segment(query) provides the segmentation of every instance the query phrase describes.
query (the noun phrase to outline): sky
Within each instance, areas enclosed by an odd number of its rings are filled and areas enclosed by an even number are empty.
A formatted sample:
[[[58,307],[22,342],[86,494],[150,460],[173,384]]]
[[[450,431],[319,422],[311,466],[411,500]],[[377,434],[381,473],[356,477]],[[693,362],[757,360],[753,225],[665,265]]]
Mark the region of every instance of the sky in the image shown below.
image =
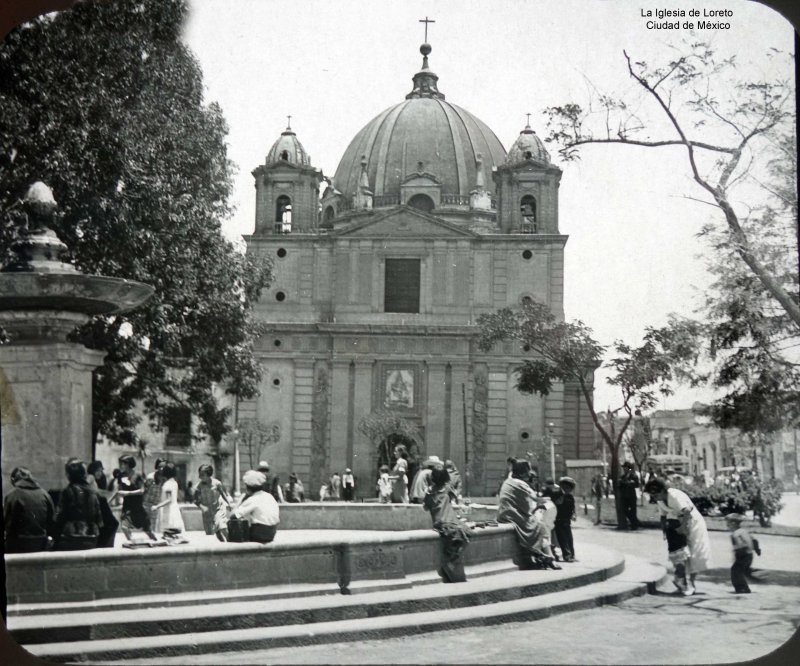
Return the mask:
[[[183,35],[203,68],[207,101],[217,101],[229,124],[229,156],[238,167],[233,196],[236,212],[224,227],[231,238],[253,231],[255,203],[252,170],[261,163],[291,116],[291,125],[315,165],[331,178],[349,142],[364,125],[386,108],[403,100],[421,63],[419,47],[424,40],[423,18],[429,17],[430,65],[447,100],[470,111],[490,127],[508,150],[531,114],[531,126],[542,136],[546,130],[543,108],[586,99],[592,87],[617,93],[633,90],[622,50],[638,61],[674,56],[679,39],[691,37],[688,30],[649,29],[643,12],[660,9],[730,10],[729,29],[696,31],[695,37],[709,40],[721,54],[736,54],[742,70],[777,78],[788,74],[762,55],[769,48],[793,52],[793,27],[776,12],[749,0],[678,2],[614,0],[402,0],[191,0],[191,18]],[[565,258],[565,317],[585,322],[603,345],[619,339],[636,345],[647,325],[662,325],[670,313],[691,314],[709,283],[698,230],[719,213],[700,201],[704,194],[691,179],[684,155],[677,149],[659,150],[621,146],[593,146],[582,151],[580,162],[560,163],[553,148],[550,155],[563,170],[559,197],[561,233],[569,235]],[[661,400],[660,409],[679,409],[712,395],[680,386],[674,395]],[[606,385],[600,370],[594,399],[598,409],[620,406],[616,391]]]

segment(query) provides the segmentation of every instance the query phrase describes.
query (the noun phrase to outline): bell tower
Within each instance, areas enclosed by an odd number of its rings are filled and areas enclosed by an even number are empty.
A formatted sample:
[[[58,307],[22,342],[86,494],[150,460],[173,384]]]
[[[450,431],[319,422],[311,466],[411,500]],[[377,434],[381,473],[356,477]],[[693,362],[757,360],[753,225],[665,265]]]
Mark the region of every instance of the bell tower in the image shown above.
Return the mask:
[[[493,171],[497,197],[498,224],[504,233],[536,234],[558,234],[558,191],[562,171],[550,162],[550,158],[542,142],[527,123],[509,151],[505,162]]]
[[[311,165],[310,157],[298,139],[289,122],[286,129],[275,142],[267,154],[264,164],[257,167],[252,173],[255,179],[256,195],[256,218],[254,236],[315,232],[318,228],[319,186],[322,181],[322,172]]]

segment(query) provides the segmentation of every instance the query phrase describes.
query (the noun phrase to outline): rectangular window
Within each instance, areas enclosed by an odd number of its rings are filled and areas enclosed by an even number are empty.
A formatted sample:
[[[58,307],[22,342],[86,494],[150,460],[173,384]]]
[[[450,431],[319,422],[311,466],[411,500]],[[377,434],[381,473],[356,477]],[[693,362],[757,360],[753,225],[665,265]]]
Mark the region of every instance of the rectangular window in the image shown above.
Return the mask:
[[[407,313],[419,313],[420,301],[420,259],[385,259],[385,279],[384,312]]]
[[[191,445],[191,413],[189,409],[184,407],[175,406],[168,408],[165,418],[166,436],[166,446],[187,447]]]

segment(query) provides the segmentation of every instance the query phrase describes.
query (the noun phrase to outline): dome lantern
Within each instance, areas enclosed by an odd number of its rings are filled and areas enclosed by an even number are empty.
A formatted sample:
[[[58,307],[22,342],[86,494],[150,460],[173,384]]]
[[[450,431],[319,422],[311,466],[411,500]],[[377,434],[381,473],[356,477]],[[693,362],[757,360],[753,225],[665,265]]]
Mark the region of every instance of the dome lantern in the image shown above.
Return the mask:
[[[506,160],[506,164],[510,165],[531,160],[546,165],[550,165],[550,157],[541,140],[536,134],[529,124],[530,113],[525,128],[521,131],[519,136],[509,150]]]
[[[415,74],[412,79],[413,83],[413,89],[406,97],[406,99],[419,98],[425,97],[430,98],[445,99],[445,95],[438,91],[437,84],[438,80],[438,76],[429,69],[428,60],[428,55],[432,52],[432,48],[429,43],[425,43],[420,46],[420,52],[423,56],[423,62],[421,70]]]

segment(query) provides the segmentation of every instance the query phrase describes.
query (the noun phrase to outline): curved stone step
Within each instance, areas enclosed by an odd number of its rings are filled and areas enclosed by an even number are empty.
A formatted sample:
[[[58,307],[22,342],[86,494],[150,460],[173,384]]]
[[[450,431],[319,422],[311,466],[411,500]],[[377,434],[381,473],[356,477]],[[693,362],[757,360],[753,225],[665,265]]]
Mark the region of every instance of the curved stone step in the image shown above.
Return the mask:
[[[371,594],[364,595],[362,600],[340,597],[336,600],[355,615],[339,619],[331,619],[324,604],[316,607],[325,610],[318,615],[306,599],[286,600],[280,611],[293,622],[277,626],[252,626],[176,633],[174,624],[168,622],[171,632],[158,635],[147,635],[125,640],[113,637],[25,646],[35,655],[54,661],[108,661],[152,658],[158,664],[171,655],[196,655],[211,652],[235,651],[385,637],[457,627],[511,621],[540,619],[558,613],[616,602],[633,595],[644,594],[664,577],[664,568],[632,557],[626,567],[616,566],[609,572],[616,575],[606,581],[602,568],[594,568],[595,576],[591,582],[586,579],[587,570],[559,571],[513,572],[457,585],[441,584],[403,592],[400,596],[389,593],[376,593],[384,598],[382,602]],[[292,603],[304,602],[301,608],[291,611]],[[516,597],[508,598],[509,591],[515,589]]]
[[[283,585],[274,585],[232,590],[217,590],[182,592],[167,594],[139,595],[86,601],[39,603],[24,603],[9,605],[7,611],[9,617],[63,614],[77,614],[92,612],[200,605],[229,601],[233,598],[242,601],[294,598],[321,595],[341,595],[339,587],[328,583],[295,583]],[[353,596],[371,592],[407,589],[419,585],[441,583],[441,578],[433,571],[409,574],[402,578],[353,581],[348,588]],[[465,567],[469,579],[473,579],[518,570],[509,559],[477,564]]]

